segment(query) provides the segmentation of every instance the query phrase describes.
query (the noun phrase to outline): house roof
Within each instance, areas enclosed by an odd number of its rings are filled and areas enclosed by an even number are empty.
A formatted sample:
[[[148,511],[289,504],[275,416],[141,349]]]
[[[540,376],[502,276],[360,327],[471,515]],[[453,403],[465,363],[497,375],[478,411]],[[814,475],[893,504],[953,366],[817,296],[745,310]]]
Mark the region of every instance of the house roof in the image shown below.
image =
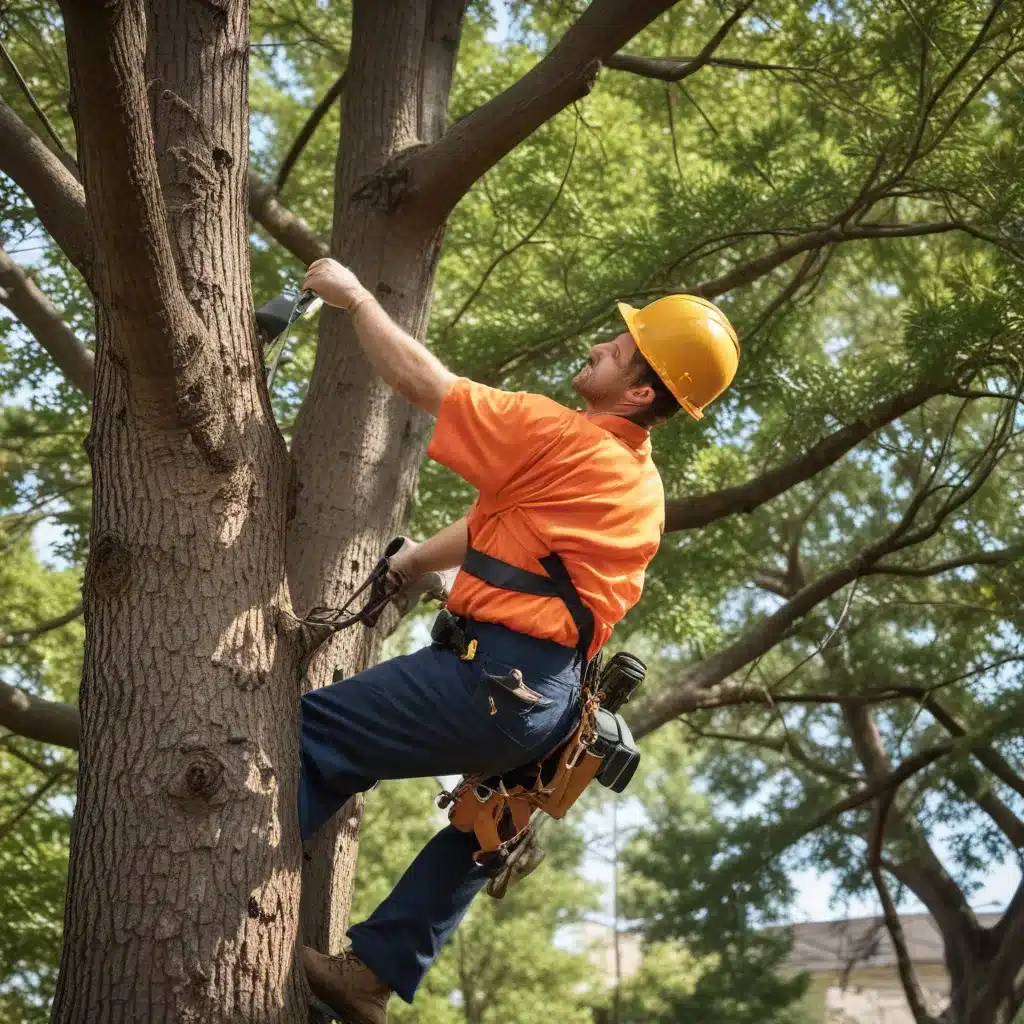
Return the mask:
[[[877,917],[821,922],[801,923],[790,926],[794,942],[788,965],[799,971],[818,972],[844,971],[855,968],[896,966],[895,951],[883,918]],[[901,914],[900,918],[911,960],[919,964],[943,964],[943,944],[934,920],[928,914]],[[983,927],[991,927],[1002,915],[998,913],[981,913],[976,916]]]

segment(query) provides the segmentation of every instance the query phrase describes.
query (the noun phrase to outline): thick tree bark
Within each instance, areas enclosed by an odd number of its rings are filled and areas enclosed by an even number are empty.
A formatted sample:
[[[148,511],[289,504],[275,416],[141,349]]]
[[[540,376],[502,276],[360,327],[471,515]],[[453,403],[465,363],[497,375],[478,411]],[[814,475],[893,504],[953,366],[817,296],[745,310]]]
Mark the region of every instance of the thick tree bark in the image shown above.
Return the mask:
[[[425,336],[435,270],[443,237],[443,223],[413,222],[402,213],[354,196],[358,184],[402,152],[437,139],[443,131],[465,0],[404,1],[382,6],[362,0],[356,3],[336,175],[336,201],[331,253],[352,268],[398,323],[419,339]],[[307,400],[296,422],[293,446],[300,503],[288,536],[288,566],[297,609],[338,602],[363,578],[387,542],[405,522],[432,421],[382,384],[363,357],[345,315],[326,309],[321,315],[320,342]],[[346,927],[355,864],[358,812],[340,816],[341,835],[327,827],[312,844],[304,880],[304,937],[322,950],[336,950]],[[319,686],[329,681],[333,665],[351,674],[371,664],[379,652],[379,634],[358,627],[340,635],[311,664],[308,683]]]
[[[295,807],[295,741],[299,659],[284,580],[284,537],[289,481],[287,456],[270,412],[252,325],[246,210],[248,18],[245,3],[143,5],[127,0],[122,4],[67,4],[64,13],[76,100],[83,183],[97,254],[98,339],[92,428],[88,442],[94,477],[93,523],[84,592],[87,635],[81,702],[80,775],[71,853],[63,956],[52,1016],[58,1022],[295,1021],[305,1014],[306,990],[295,962],[300,860]],[[148,98],[158,113],[155,133]]]

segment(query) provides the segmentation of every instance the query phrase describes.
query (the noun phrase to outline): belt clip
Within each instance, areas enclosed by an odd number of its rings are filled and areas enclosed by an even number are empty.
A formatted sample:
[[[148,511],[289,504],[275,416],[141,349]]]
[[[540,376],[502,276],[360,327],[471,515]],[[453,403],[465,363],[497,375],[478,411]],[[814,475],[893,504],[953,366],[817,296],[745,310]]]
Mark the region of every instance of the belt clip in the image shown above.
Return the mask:
[[[474,660],[477,652],[478,642],[475,637],[468,642],[465,652],[459,656],[461,661],[470,661]]]

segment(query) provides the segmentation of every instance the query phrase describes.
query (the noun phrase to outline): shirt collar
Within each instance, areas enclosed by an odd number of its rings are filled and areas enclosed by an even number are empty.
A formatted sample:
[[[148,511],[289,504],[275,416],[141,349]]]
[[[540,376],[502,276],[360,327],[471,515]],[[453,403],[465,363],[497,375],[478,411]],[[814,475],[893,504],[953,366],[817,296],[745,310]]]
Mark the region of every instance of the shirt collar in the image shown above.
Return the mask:
[[[650,454],[651,448],[649,430],[622,417],[611,414],[591,414],[586,417],[596,425],[614,435],[640,454]]]

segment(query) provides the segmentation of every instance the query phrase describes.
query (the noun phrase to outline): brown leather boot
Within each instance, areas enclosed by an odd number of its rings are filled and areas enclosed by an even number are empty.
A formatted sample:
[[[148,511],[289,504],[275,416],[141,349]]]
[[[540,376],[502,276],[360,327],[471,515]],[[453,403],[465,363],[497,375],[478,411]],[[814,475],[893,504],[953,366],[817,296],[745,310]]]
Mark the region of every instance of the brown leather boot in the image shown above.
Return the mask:
[[[342,1024],[387,1024],[386,1006],[392,990],[350,951],[337,956],[328,956],[303,946],[303,964],[308,982],[315,996],[335,1012]]]

